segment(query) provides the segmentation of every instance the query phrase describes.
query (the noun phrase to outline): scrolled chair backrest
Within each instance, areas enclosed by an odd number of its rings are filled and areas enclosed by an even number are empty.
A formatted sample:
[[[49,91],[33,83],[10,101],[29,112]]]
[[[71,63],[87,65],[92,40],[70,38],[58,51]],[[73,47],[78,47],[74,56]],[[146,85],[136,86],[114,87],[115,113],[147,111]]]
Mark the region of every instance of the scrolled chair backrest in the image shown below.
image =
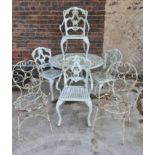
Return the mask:
[[[34,60],[37,67],[39,73],[43,72],[46,67],[48,67],[52,68],[52,67],[49,62],[49,60],[51,57],[52,56],[51,51],[49,48],[42,47],[38,47],[34,49],[32,53],[32,56]]]
[[[19,62],[14,65],[12,71],[12,75],[13,87],[17,87],[20,91],[20,95],[24,95],[22,94],[24,93],[39,92],[40,91],[41,79],[40,81],[37,77],[36,70],[35,71],[36,67],[36,66],[33,60],[24,60]]]
[[[132,63],[126,62],[122,63],[124,62],[117,62],[113,64],[110,64],[112,65],[108,68],[107,73],[107,75],[112,75],[114,79],[122,81],[124,81],[124,90],[131,90],[135,88],[138,80],[138,73],[136,68]]]
[[[118,49],[110,49],[106,51],[105,54],[105,58],[104,69],[108,68],[111,64],[114,64],[118,62],[122,62],[123,56],[120,50]]]
[[[91,73],[90,72],[90,61],[86,59],[87,58],[81,56],[75,55],[76,56],[71,56],[66,58],[63,63],[63,68],[64,82],[65,86],[70,85],[70,84],[75,82],[76,83],[80,81],[83,81],[85,84],[86,87],[88,85],[88,81]]]
[[[63,16],[64,20],[63,21],[65,28],[65,35],[69,35],[71,33],[68,31],[73,31],[75,32],[81,30],[83,35],[86,35],[86,27],[88,32],[89,30],[89,24],[87,19],[88,13],[88,11],[78,7],[72,7],[68,9],[63,11]]]

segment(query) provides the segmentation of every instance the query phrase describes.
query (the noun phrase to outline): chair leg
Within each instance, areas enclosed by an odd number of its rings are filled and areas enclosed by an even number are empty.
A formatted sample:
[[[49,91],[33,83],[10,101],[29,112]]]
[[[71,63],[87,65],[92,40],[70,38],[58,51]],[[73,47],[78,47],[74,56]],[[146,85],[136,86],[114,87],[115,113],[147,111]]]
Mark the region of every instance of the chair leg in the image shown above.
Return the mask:
[[[112,83],[112,91],[113,95],[115,95],[114,84],[114,80]]]
[[[51,100],[52,102],[54,100],[53,87],[54,80],[51,80],[49,81],[50,87]]]
[[[103,85],[104,84],[100,84],[98,90],[98,98],[100,102],[101,94],[101,89]]]
[[[18,125],[18,130],[17,128],[18,132],[17,130],[18,134],[18,140],[20,137],[20,112],[18,112],[18,117],[17,115],[18,119],[17,117]]]
[[[128,115],[128,121],[131,122],[131,108],[129,108]]]
[[[91,127],[91,123],[90,118],[92,111],[92,104],[91,100],[87,102],[86,103],[89,109],[87,120],[88,126]]]
[[[68,41],[67,39],[65,46],[65,53],[67,51],[68,47]]]
[[[122,142],[123,146],[125,142],[125,120],[127,119],[123,118],[123,133]]]
[[[97,120],[98,110],[99,112],[99,107],[97,105],[96,110],[94,117],[93,123],[93,127],[92,127],[94,131],[96,120]]]
[[[47,119],[49,123],[51,132],[52,132],[52,126],[51,121],[49,116],[47,104],[46,104],[45,108],[46,114]]]
[[[59,109],[63,102],[62,100],[58,100],[56,104],[56,109],[59,119],[57,125],[57,126],[61,126],[62,118],[60,112],[60,110]]]

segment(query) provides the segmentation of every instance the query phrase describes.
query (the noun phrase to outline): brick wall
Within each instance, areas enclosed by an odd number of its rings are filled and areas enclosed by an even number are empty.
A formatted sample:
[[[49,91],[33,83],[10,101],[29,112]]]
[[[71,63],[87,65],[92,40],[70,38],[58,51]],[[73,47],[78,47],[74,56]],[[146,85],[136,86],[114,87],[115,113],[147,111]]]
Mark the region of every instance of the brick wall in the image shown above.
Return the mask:
[[[31,58],[31,53],[33,49],[39,46],[44,46],[52,49],[53,55],[61,53],[60,46],[61,34],[59,30],[59,26],[63,19],[62,12],[63,10],[73,6],[77,6],[88,10],[89,14],[88,18],[90,25],[89,39],[90,41],[90,53],[100,54],[104,53],[106,49],[113,48],[118,48],[122,51],[125,61],[129,61],[135,65],[139,72],[142,72],[143,68],[143,4],[143,0],[13,0],[13,63],[23,59]],[[76,52],[82,51],[82,43],[79,41],[74,41],[69,44],[69,51]]]
[[[102,54],[103,38],[104,23],[105,5],[105,0],[13,0],[13,58],[13,63],[23,59],[27,59],[31,58],[31,53],[35,47],[42,46],[47,47],[52,49],[53,55],[57,54],[61,52],[60,46],[61,34],[59,30],[59,25],[63,21],[62,11],[70,7],[75,6],[80,7],[84,9],[87,9],[89,13],[88,18],[90,25],[89,39],[90,41],[90,53]],[[82,50],[82,43],[79,41],[74,41],[69,44],[70,49],[68,50],[78,52]]]

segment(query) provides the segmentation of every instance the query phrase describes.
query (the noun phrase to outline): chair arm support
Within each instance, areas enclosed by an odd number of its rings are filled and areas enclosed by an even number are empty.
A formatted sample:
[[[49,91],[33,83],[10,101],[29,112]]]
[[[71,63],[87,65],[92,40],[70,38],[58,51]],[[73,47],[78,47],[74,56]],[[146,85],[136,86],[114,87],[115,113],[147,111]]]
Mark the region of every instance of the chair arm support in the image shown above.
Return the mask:
[[[88,29],[86,34],[88,37],[88,31],[89,33],[90,27],[88,21],[86,21],[87,27]]]
[[[61,74],[56,82],[56,88],[59,92],[60,91],[61,94],[61,89],[59,88],[59,84],[61,79],[63,75],[63,73],[61,73]]]
[[[62,30],[62,26],[64,25],[64,21],[63,20],[62,24],[59,25],[59,30],[60,30],[62,35],[64,35],[63,31]]]

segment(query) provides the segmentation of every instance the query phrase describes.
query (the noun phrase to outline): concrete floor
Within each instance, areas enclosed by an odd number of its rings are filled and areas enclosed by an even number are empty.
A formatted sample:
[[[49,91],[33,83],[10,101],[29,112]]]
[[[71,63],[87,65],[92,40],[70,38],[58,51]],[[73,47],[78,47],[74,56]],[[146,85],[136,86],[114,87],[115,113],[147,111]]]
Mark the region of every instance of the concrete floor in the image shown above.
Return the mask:
[[[120,120],[116,120],[106,116],[110,116],[103,111],[99,113],[106,117],[99,120],[95,123],[95,128],[88,128],[86,123],[87,111],[87,107],[82,103],[67,103],[63,105],[62,111],[62,115],[63,119],[61,128],[56,126],[58,118],[55,109],[55,102],[51,103],[49,100],[49,113],[53,129],[51,133],[47,120],[41,117],[33,118],[29,119],[22,125],[21,130],[21,134],[22,138],[18,141],[17,134],[17,114],[13,106],[13,116],[12,120],[13,128],[13,137],[12,141],[13,151],[13,155],[143,155],[143,124],[138,121],[143,118],[136,109],[132,109],[131,122],[127,122],[125,124],[125,143],[126,144],[122,145],[122,123]],[[93,99],[94,106],[92,116],[92,121],[96,108],[95,103],[97,103],[97,99]],[[19,92],[13,90],[13,101],[14,101]],[[45,83],[45,93],[48,94],[49,88]]]

